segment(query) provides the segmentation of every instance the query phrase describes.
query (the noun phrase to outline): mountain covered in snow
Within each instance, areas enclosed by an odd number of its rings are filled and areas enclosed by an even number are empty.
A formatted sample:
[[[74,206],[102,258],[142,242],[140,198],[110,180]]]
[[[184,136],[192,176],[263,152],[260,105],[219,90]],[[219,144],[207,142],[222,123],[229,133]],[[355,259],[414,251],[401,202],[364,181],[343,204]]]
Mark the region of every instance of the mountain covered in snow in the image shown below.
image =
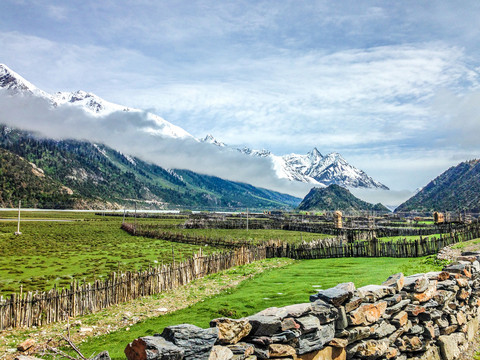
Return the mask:
[[[30,95],[43,98],[50,102],[53,107],[68,106],[80,108],[84,110],[91,116],[106,116],[118,111],[129,112],[143,112],[143,110],[127,107],[109,102],[101,98],[94,94],[80,90],[73,92],[58,92],[54,94],[50,94],[40,89],[9,68],[5,64],[0,64],[0,87],[9,91],[9,93],[17,95]],[[176,138],[195,138],[183,129],[170,123],[159,116],[149,112],[145,112],[146,119],[154,122],[156,126],[150,131],[156,135]]]
[[[292,154],[278,156],[267,150],[253,150],[246,147],[242,149],[237,149],[228,146],[222,142],[215,139],[212,135],[208,135],[203,139],[197,139],[183,129],[170,123],[159,116],[152,113],[109,102],[91,93],[80,90],[73,92],[58,92],[54,94],[50,94],[38,88],[10,69],[6,65],[0,64],[0,89],[4,88],[15,95],[39,97],[49,101],[52,107],[73,107],[82,109],[91,116],[97,117],[108,116],[117,112],[140,112],[156,125],[147,131],[159,136],[180,139],[188,139],[212,145],[226,150],[237,151],[249,156],[267,158],[271,161],[273,170],[278,178],[307,183],[317,186],[327,186],[331,184],[336,184],[344,187],[357,188],[388,189],[386,186],[370,177],[363,171],[358,169],[351,165],[338,153],[331,153],[324,156],[315,148],[306,155]]]
[[[323,156],[317,148],[315,148],[305,155],[295,154],[294,153],[280,156],[276,155],[265,149],[259,150],[253,150],[247,147],[236,150],[246,155],[267,158],[271,160],[273,169],[279,178],[313,184],[317,186],[328,186],[332,184],[336,184],[346,188],[360,188],[389,190],[388,187],[369,176],[363,171],[349,164],[340,154],[335,152]],[[225,147],[225,144],[215,139],[212,135],[208,135],[203,141],[219,146]]]

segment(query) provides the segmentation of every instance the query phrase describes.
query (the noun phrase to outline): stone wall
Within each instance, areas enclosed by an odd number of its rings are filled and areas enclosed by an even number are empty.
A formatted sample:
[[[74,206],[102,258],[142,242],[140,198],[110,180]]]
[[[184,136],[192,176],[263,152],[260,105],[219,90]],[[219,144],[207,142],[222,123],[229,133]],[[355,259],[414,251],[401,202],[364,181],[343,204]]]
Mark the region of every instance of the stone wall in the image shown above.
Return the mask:
[[[401,273],[390,276],[382,285],[371,285],[356,289],[353,283],[344,283],[311,296],[309,303],[297,304],[279,308],[268,308],[254,315],[239,320],[222,318],[212,320],[209,330],[186,324],[167,327],[162,333],[136,339],[125,348],[127,359],[207,359],[211,360],[230,359],[272,359],[329,360],[361,359],[365,360],[386,359],[419,359],[454,360],[464,353],[478,331],[480,308],[480,253],[466,253],[442,271],[404,277]]]

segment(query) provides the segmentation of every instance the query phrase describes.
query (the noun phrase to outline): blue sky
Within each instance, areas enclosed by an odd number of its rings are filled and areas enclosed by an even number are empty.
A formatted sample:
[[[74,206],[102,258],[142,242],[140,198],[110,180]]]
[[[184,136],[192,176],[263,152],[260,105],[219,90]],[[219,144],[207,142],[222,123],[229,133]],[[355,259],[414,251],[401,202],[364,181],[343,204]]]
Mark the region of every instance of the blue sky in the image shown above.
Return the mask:
[[[394,189],[416,189],[458,162],[478,157],[480,148],[476,136],[480,128],[479,74],[480,62],[479,32],[480,2],[476,1],[115,1],[27,1],[1,0],[0,5],[0,61],[47,92],[83,90],[92,92],[109,101],[152,111],[200,138],[209,133],[228,144],[270,149],[277,154],[305,153],[315,146],[323,153],[338,151],[352,164]]]

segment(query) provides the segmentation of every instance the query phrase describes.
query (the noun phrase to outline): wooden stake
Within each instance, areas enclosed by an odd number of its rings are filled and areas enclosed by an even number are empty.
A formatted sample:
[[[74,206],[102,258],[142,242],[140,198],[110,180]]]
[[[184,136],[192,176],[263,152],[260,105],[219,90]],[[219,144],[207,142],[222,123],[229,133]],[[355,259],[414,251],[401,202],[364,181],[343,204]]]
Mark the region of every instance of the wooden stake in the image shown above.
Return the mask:
[[[21,235],[20,228],[20,220],[21,204],[21,200],[19,200],[18,217],[17,232],[15,232],[15,235]]]

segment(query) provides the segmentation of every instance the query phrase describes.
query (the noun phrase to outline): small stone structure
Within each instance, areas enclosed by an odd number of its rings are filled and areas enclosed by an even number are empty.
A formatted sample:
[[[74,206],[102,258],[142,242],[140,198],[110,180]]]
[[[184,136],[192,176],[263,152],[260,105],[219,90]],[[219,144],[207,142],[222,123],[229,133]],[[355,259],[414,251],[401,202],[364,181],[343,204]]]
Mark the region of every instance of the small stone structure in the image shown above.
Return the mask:
[[[351,359],[374,360],[378,359],[453,360],[458,358],[466,349],[478,330],[480,310],[480,253],[466,253],[440,272],[432,272],[404,277],[401,273],[390,276],[382,285],[370,285],[356,289],[353,283],[344,283],[310,296],[310,302],[277,308],[269,308],[249,317],[238,319],[219,318],[211,321],[209,330],[186,324],[167,327],[161,334],[137,338],[124,349],[128,359],[186,359],[224,360],[259,359],[339,360]]]
[[[335,211],[334,214],[334,227],[337,229],[341,229],[343,227],[342,220],[342,212],[340,211]]]
[[[445,221],[445,217],[443,213],[439,212],[434,212],[433,216],[434,218],[434,223],[437,224],[443,224]]]

